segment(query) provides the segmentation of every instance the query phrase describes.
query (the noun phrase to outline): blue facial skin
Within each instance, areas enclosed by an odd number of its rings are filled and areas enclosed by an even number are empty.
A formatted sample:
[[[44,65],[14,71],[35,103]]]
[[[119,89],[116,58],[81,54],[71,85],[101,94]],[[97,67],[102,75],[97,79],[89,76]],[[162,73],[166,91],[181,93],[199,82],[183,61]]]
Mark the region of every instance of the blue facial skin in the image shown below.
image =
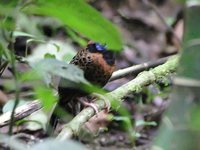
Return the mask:
[[[99,52],[103,54],[103,57],[109,65],[114,65],[115,61],[115,56],[113,52],[112,51],[108,51],[106,48],[106,45],[102,45],[99,43],[96,43],[88,45],[88,50],[92,53]]]
[[[106,45],[102,45],[98,43],[95,43],[95,46],[98,51],[105,51],[106,49]]]
[[[106,51],[106,46],[104,45],[102,45],[98,43],[93,43],[95,44],[89,44],[88,47],[89,51],[93,53],[96,52],[101,52],[101,53],[105,51]]]

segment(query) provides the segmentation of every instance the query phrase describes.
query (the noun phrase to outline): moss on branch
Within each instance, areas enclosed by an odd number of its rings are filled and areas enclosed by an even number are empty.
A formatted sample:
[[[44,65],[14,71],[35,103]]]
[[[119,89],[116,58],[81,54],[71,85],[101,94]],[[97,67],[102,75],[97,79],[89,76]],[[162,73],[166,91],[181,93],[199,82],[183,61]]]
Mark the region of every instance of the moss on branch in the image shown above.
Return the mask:
[[[125,84],[121,86],[115,90],[106,94],[105,96],[109,99],[111,100],[113,99],[117,100],[122,101],[124,96],[125,96],[130,92],[138,92],[140,91],[146,86],[153,83],[157,80],[161,78],[165,77],[171,73],[175,72],[177,67],[179,56],[175,56],[171,58],[170,57],[168,61],[167,62],[148,71],[144,71],[139,74],[136,78]],[[77,135],[79,132],[81,128],[91,117],[95,115],[95,113],[93,109],[89,107],[84,109],[68,123],[65,126],[57,137],[58,140],[65,140],[72,137],[73,135]],[[97,106],[98,109],[100,110],[104,109],[106,104],[105,104],[104,100],[99,99],[95,102]]]

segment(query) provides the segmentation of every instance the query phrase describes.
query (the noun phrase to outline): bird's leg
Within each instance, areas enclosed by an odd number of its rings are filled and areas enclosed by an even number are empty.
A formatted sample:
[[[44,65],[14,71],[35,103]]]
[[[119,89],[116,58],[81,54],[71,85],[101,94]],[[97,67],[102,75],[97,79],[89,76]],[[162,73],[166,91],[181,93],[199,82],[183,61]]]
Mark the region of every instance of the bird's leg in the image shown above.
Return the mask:
[[[93,96],[98,97],[98,98],[103,100],[105,103],[105,111],[108,112],[109,112],[111,105],[110,106],[110,101],[103,95],[96,93],[92,93]]]
[[[90,107],[94,109],[96,115],[97,113],[98,115],[98,111],[99,112],[97,107],[96,104],[88,102],[87,101],[86,99],[82,97],[82,98],[79,99],[80,103],[87,107]]]

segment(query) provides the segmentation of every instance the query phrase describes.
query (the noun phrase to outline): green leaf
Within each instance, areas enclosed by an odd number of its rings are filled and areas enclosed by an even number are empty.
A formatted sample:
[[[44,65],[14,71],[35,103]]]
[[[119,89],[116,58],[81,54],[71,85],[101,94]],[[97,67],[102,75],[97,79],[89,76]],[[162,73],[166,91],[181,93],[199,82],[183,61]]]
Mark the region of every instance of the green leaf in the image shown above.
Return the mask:
[[[52,59],[56,58],[56,56],[52,54],[48,53],[46,53],[44,57],[45,58],[52,58]]]
[[[68,33],[71,38],[82,46],[85,46],[87,43],[87,41],[79,36],[78,37],[78,33],[77,35],[76,32],[69,28],[66,28],[67,33]]]
[[[36,71],[32,69],[33,70],[29,70],[21,74],[20,75],[20,79],[22,82],[27,81],[32,81],[41,80],[42,79],[41,75],[39,75]]]
[[[12,14],[14,9],[12,8],[15,8],[17,4],[17,0],[8,1],[4,0],[4,1],[1,0],[0,3],[0,15],[3,15],[8,16]]]
[[[56,60],[57,59],[44,59],[36,63],[32,64],[34,69],[41,75],[44,77],[46,77],[47,80],[50,80],[48,76],[49,75],[55,75],[64,78],[64,79],[78,84],[83,83],[87,84],[88,83],[84,77],[83,71],[76,66],[72,64],[68,64],[64,62]]]
[[[42,86],[39,87],[38,85],[35,89],[36,96],[43,104],[45,110],[49,111],[57,101],[57,95],[56,97],[52,89]]]
[[[37,5],[32,6],[25,9],[26,12],[41,15],[46,15],[54,17],[62,21],[63,23],[71,28],[77,32],[82,34],[88,38],[101,43],[106,43],[109,49],[118,50],[122,49],[122,43],[121,38],[116,28],[117,27],[114,27],[112,23],[106,19],[97,11],[92,7],[86,3],[82,0],[53,0],[46,2],[48,1],[42,0],[38,0],[38,1]],[[59,5],[59,10],[58,8]]]

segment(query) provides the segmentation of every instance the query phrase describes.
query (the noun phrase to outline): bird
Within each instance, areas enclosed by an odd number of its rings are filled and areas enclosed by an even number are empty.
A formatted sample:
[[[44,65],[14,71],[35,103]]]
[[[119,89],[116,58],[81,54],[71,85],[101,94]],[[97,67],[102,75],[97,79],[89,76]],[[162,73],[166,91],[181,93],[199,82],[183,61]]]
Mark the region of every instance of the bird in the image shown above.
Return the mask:
[[[112,51],[107,49],[106,45],[103,45],[97,42],[89,41],[86,47],[79,50],[75,56],[74,56],[70,62],[70,64],[72,64],[83,70],[84,75],[85,79],[91,83],[93,85],[100,87],[104,87],[109,80],[113,73],[115,69],[115,53]],[[77,98],[85,96],[91,94],[84,91],[78,87],[65,87],[65,83],[64,85],[65,79],[61,78],[58,86],[58,90],[59,100],[57,106],[74,115],[76,114],[76,107],[78,102]],[[94,105],[88,105],[92,107]],[[54,121],[52,122],[55,122],[55,118],[54,116]],[[54,123],[49,123],[52,124],[56,124]],[[90,103],[86,103],[84,104],[88,104]]]

